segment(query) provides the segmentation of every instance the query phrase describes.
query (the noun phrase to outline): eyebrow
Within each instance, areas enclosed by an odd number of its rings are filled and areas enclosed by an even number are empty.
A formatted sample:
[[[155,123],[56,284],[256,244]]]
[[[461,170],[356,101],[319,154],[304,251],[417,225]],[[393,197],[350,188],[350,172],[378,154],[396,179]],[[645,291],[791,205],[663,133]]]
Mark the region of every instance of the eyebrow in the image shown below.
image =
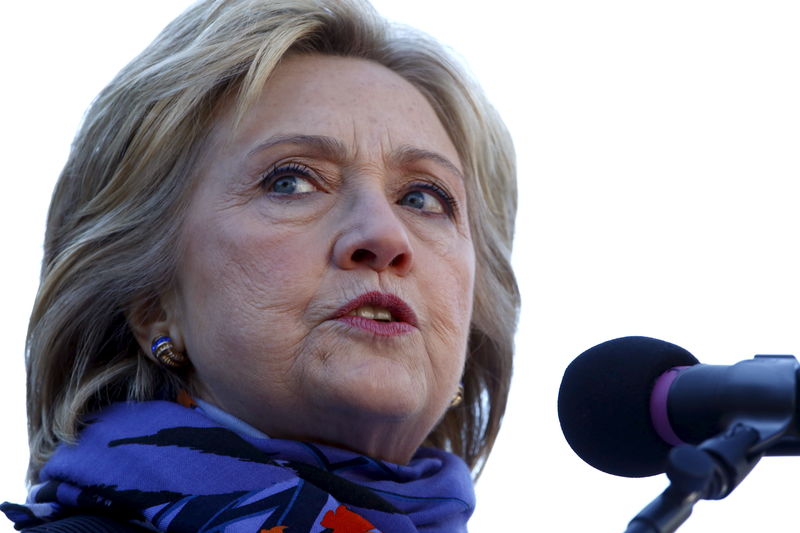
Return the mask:
[[[279,135],[270,138],[258,145],[247,153],[248,159],[258,153],[278,145],[287,144],[302,145],[310,148],[325,158],[334,161],[342,161],[346,160],[348,151],[345,145],[337,139],[328,136],[306,135]]]
[[[460,169],[446,157],[436,152],[407,145],[401,145],[398,149],[394,150],[391,156],[392,161],[399,166],[405,166],[411,163],[422,160],[429,160],[445,168],[463,181],[464,177]]]
[[[333,137],[318,135],[280,135],[274,136],[259,144],[247,153],[248,159],[260,152],[275,146],[286,144],[301,145],[309,148],[324,159],[336,162],[343,162],[347,160],[349,151],[344,143]],[[389,160],[394,166],[403,167],[420,160],[428,160],[441,166],[463,181],[464,177],[462,171],[446,157],[436,152],[408,145],[402,145],[390,153]]]

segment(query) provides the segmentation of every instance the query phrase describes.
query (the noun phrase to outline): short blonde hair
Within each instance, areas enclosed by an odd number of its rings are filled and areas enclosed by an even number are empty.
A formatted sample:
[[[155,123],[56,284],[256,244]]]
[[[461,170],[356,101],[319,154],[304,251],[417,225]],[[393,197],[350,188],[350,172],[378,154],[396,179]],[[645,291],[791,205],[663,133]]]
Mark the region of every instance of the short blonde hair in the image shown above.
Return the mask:
[[[280,60],[288,53],[314,53],[356,57],[376,61],[411,82],[430,102],[458,150],[466,175],[471,228],[477,259],[476,285],[462,406],[449,410],[425,443],[458,453],[477,474],[494,443],[505,408],[512,371],[513,340],[520,299],[509,261],[517,199],[513,146],[504,125],[476,85],[437,43],[416,31],[387,24],[367,3],[357,0],[203,0],[192,6],[175,20],[101,92],[89,108],[53,194],[47,225],[41,283],[30,321],[27,340],[28,405],[30,452],[29,479],[33,480],[59,443],[75,440],[83,416],[114,401],[166,398],[190,384],[157,365],[139,348],[127,320],[171,288],[181,251],[180,229],[191,196],[193,167],[222,101],[234,98],[240,113],[247,110]]]

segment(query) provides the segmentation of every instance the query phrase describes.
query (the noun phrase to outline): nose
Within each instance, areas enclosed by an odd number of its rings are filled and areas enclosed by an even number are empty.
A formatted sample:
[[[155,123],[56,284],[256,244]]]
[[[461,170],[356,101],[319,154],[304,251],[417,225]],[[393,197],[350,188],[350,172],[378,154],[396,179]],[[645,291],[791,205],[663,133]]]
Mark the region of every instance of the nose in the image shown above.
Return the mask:
[[[340,268],[347,270],[362,268],[368,268],[378,272],[390,270],[399,275],[405,275],[411,268],[413,257],[407,229],[394,210],[395,206],[381,195],[370,195],[359,199],[346,215],[345,230],[338,235],[333,248],[333,261]]]

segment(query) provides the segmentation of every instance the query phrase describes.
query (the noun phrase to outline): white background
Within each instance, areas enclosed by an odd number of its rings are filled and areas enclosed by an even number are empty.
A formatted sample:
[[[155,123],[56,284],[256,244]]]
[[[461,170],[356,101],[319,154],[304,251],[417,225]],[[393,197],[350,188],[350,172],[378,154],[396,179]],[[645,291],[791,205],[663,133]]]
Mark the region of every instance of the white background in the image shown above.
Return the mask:
[[[459,52],[505,118],[518,149],[520,201],[514,261],[524,301],[517,346],[516,372],[507,417],[495,451],[477,488],[479,505],[471,525],[472,532],[521,531],[623,531],[629,519],[667,485],[663,476],[641,480],[619,479],[593,470],[574,455],[562,437],[556,414],[557,393],[564,367],[583,350],[610,338],[635,334],[663,338],[691,350],[702,362],[728,364],[761,353],[800,353],[800,270],[798,192],[800,161],[800,4],[793,1],[630,0],[473,1],[461,0],[375,0],[381,13],[429,32]],[[0,463],[0,499],[22,501],[26,455],[23,354],[26,323],[37,284],[45,215],[51,190],[83,112],[95,94],[187,4],[187,0],[89,1],[49,1],[5,5],[0,35],[2,183],[4,208],[0,211],[3,248],[0,389],[4,417]],[[800,471],[800,458],[766,458],[732,496],[722,502],[701,502],[681,532],[736,531],[796,531],[796,479]]]

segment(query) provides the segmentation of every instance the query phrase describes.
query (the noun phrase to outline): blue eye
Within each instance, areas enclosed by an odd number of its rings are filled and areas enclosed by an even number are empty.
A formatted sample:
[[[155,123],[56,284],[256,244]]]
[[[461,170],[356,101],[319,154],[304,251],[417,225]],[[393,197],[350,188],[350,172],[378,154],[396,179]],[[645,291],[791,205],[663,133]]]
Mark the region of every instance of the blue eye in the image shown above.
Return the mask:
[[[434,214],[445,214],[452,217],[456,212],[456,201],[444,189],[432,184],[426,183],[414,185],[414,189],[404,194],[398,202],[398,204],[427,213]]]
[[[317,189],[306,179],[298,176],[284,176],[275,180],[268,188],[269,191],[280,194],[295,194],[311,192]]]
[[[275,168],[268,172],[262,181],[262,185],[267,192],[283,195],[293,195],[307,193],[316,191],[318,188],[314,183],[307,170],[297,165],[286,165],[286,166]]]
[[[423,211],[435,213],[444,213],[444,208],[440,200],[431,194],[423,191],[416,190],[405,194],[400,200],[399,205],[402,205]]]

